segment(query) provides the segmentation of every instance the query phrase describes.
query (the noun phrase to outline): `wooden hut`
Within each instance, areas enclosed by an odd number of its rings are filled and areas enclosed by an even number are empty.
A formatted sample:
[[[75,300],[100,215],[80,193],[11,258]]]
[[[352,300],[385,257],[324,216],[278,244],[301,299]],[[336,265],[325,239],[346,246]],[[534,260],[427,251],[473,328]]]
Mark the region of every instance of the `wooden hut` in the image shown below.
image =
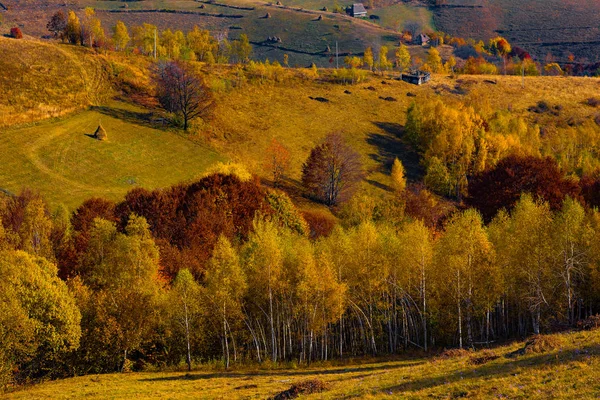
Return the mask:
[[[351,15],[354,17],[365,17],[367,16],[367,12],[363,4],[361,3],[356,3],[351,6]]]
[[[406,82],[417,85],[421,85],[426,83],[430,81],[431,77],[430,73],[425,71],[420,71],[411,71],[408,73],[402,73],[401,79]]]

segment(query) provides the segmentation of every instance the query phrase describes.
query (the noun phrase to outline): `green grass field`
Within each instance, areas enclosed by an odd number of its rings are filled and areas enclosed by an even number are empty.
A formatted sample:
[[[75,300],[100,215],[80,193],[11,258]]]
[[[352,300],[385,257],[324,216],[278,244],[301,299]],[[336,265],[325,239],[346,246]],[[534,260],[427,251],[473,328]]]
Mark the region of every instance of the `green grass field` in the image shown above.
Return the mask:
[[[510,357],[510,353],[523,348],[524,342],[477,352],[465,352],[449,357],[419,357],[390,360],[361,360],[315,365],[309,368],[279,369],[234,369],[228,372],[221,370],[197,370],[190,372],[154,372],[85,376],[40,384],[8,394],[4,398],[19,399],[67,399],[74,398],[103,399],[142,399],[159,398],[182,399],[265,399],[289,388],[293,384],[309,379],[319,379],[329,384],[329,389],[321,393],[301,397],[317,399],[365,398],[370,399],[397,398],[415,399],[426,398],[468,398],[587,399],[596,398],[600,393],[600,330],[549,336],[551,346],[542,346],[536,351]]]
[[[199,177],[207,166],[224,159],[217,153],[174,132],[154,127],[147,122],[149,115],[146,110],[120,102],[111,102],[107,106],[94,108],[60,120],[41,123],[28,127],[1,131],[0,152],[3,156],[0,172],[0,187],[15,193],[25,186],[37,190],[52,204],[62,203],[72,208],[77,206],[86,199],[95,196],[118,200],[129,190],[134,187],[158,188]],[[88,136],[92,135],[100,122],[108,133],[108,140],[103,143]]]

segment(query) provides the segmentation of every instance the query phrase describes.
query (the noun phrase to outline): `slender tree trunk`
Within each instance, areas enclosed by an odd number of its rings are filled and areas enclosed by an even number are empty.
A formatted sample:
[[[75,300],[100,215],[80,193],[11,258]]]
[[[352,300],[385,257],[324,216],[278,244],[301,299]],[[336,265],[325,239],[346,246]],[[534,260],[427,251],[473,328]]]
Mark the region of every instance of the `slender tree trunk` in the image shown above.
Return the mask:
[[[461,349],[463,348],[462,329],[462,311],[460,295],[460,271],[457,271],[457,302],[458,318],[458,322],[459,344],[459,348]]]
[[[121,372],[125,372],[125,368],[127,363],[127,359],[128,351],[126,348],[124,351],[123,364],[121,370]]]
[[[187,359],[186,359],[188,367],[188,371],[191,371],[191,353],[190,336],[189,321],[187,303],[184,303],[185,319],[186,344],[187,346]]]
[[[269,297],[270,319],[271,336],[272,356],[272,361],[275,362],[277,358],[276,340],[275,335],[274,321],[273,310],[273,301],[272,290],[270,286],[269,289]]]
[[[226,318],[226,314],[225,303],[223,306],[223,328],[225,347],[225,357],[226,369],[230,368],[229,367],[229,349],[228,340]]]

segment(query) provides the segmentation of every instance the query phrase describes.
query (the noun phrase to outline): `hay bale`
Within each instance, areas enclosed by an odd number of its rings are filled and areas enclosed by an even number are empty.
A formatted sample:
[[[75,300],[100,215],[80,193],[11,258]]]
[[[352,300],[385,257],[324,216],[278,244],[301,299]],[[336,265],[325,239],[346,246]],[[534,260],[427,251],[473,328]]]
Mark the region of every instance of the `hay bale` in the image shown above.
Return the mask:
[[[488,350],[484,350],[481,354],[477,356],[473,356],[469,358],[469,364],[474,365],[482,365],[500,358],[501,357]]]
[[[452,359],[463,358],[468,356],[471,355],[471,352],[467,350],[463,349],[447,349],[433,358],[435,359],[433,360],[438,361]]]
[[[565,343],[562,337],[558,335],[539,335],[539,334],[530,338],[526,343],[522,350],[524,354],[533,353],[545,353],[560,349]]]
[[[103,141],[107,140],[107,134],[105,129],[100,125],[99,125],[94,134],[93,137],[98,140]]]
[[[285,390],[270,398],[270,399],[275,400],[283,400],[294,399],[302,395],[307,395],[311,394],[320,393],[329,389],[330,385],[322,380],[316,379],[313,379],[300,382],[291,386],[290,389]]]

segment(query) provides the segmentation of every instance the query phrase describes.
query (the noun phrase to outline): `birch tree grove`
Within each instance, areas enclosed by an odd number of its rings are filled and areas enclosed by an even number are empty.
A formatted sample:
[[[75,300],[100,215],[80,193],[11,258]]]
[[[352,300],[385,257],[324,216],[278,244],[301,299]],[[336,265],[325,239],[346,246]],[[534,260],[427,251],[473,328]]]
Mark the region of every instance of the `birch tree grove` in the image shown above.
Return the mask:
[[[49,219],[44,203],[34,196],[25,195],[0,205],[0,275],[5,297],[0,303],[2,330],[15,350],[0,346],[0,379],[12,376],[2,365],[17,365],[24,378],[35,372],[27,369],[35,365],[71,365],[75,374],[133,370],[146,363],[192,368],[210,359],[228,369],[240,363],[293,363],[307,365],[314,362],[367,355],[374,356],[445,347],[473,348],[527,335],[580,326],[600,311],[600,245],[600,214],[568,196],[554,212],[548,203],[525,193],[510,211],[502,210],[486,225],[477,209],[456,210],[442,225],[433,227],[410,215],[391,221],[378,217],[376,204],[360,218],[349,217],[324,236],[313,238],[293,220],[302,219],[292,203],[269,208],[248,208],[249,203],[237,200],[229,205],[228,214],[251,213],[248,230],[227,231],[229,224],[222,222],[202,231],[204,238],[215,234],[204,269],[181,268],[171,276],[170,259],[190,266],[196,261],[188,254],[201,254],[189,249],[179,254],[152,235],[165,229],[158,215],[149,223],[131,211],[144,212],[148,204],[139,193],[126,198],[137,206],[115,205],[96,199],[79,207],[69,224],[59,212]],[[69,324],[69,353],[58,352],[61,361],[37,359],[36,312],[48,332],[61,329],[39,309],[27,314],[18,293],[29,290],[18,282],[36,279],[34,273],[53,283],[34,282],[54,294],[43,301],[61,301],[58,311]],[[39,255],[50,257],[55,245],[59,261],[69,249],[77,249],[76,266],[63,274],[69,278],[67,287],[55,276],[57,268]],[[176,192],[186,213],[185,227],[201,223],[192,217],[199,209],[190,207],[182,192]],[[236,199],[238,194],[221,183],[219,195],[206,203],[223,201],[225,192]],[[239,196],[249,196],[253,184],[233,180],[229,183],[246,189]],[[161,247],[172,253],[168,258],[160,259]],[[410,188],[394,195],[406,196]],[[22,325],[22,338],[15,334]],[[156,202],[150,209],[161,210]]]

